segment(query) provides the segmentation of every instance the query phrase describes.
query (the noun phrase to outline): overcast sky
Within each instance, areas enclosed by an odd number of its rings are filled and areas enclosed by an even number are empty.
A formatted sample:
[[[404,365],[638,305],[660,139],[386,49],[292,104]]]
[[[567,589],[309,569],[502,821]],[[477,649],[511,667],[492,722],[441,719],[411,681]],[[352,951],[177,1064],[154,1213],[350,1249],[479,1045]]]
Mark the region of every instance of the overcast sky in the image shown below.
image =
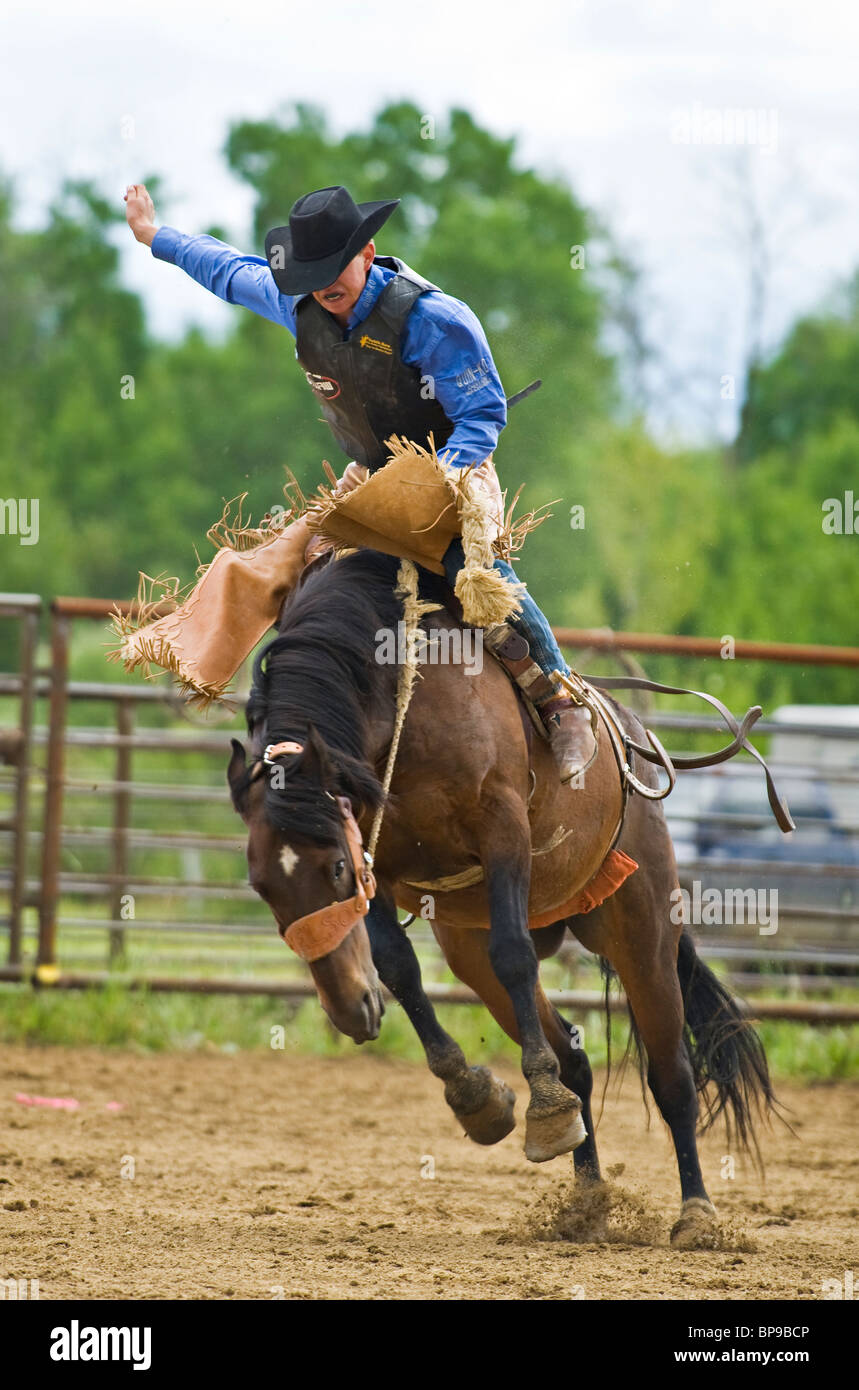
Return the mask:
[[[737,403],[721,400],[724,376],[740,373],[747,336],[744,265],[730,171],[743,158],[774,241],[763,338],[774,344],[793,320],[859,264],[859,83],[857,77],[859,14],[840,0],[702,0],[645,0],[559,0],[509,7],[480,0],[298,4],[261,0],[251,7],[221,0],[72,0],[6,1],[4,22],[0,166],[17,181],[21,225],[37,225],[64,175],[94,177],[120,201],[124,185],[154,171],[162,175],[171,200],[161,219],[190,232],[218,222],[248,251],[252,193],[228,174],[220,153],[231,120],[267,117],[297,99],[324,105],[339,133],[364,124],[386,100],[408,98],[440,121],[451,105],[463,106],[500,136],[517,135],[520,159],[569,178],[578,196],[599,211],[645,271],[646,330],[667,356],[668,374],[651,407],[651,422],[664,434],[729,433]],[[192,321],[220,334],[239,311],[221,305],[176,270],[158,263],[128,236],[123,273],[143,295],[153,331],[172,338]],[[748,146],[740,153],[731,124],[736,110],[761,113],[745,137]],[[134,140],[122,139],[122,121],[134,120]],[[337,169],[330,181],[349,183],[349,171]]]

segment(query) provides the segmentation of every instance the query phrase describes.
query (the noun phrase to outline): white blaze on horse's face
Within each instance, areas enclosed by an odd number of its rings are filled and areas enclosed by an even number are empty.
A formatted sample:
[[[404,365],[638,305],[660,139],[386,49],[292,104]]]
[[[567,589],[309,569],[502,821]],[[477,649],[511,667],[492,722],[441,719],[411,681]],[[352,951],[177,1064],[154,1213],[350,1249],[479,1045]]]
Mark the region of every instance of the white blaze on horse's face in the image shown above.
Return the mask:
[[[285,876],[289,877],[297,865],[299,857],[296,851],[290,845],[284,845],[279,856],[281,867]]]

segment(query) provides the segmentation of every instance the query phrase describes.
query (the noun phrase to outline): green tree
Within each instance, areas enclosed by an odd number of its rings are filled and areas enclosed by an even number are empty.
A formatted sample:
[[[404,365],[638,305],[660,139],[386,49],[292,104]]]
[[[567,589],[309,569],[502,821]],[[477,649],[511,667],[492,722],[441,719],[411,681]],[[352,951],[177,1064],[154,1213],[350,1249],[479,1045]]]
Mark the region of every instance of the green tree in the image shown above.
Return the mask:
[[[774,448],[783,448],[795,459],[807,435],[826,430],[840,414],[859,420],[859,272],[817,313],[798,321],[773,359],[752,371],[737,444],[738,459],[747,463]]]

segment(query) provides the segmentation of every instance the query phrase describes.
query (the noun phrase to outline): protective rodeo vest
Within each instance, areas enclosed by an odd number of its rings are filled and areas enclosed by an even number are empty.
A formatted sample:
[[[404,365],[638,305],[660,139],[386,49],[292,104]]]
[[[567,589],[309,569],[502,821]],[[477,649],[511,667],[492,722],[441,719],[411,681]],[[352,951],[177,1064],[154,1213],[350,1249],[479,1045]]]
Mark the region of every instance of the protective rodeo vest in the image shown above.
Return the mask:
[[[402,435],[424,447],[431,432],[437,450],[446,443],[455,426],[429,392],[419,370],[403,362],[400,351],[401,335],[407,318],[419,296],[437,288],[395,257],[377,257],[374,263],[398,271],[382,291],[368,317],[345,339],[339,323],[309,295],[298,303],[296,314],[296,355],[339,447],[347,456],[375,471],[387,462],[389,455],[383,441],[393,434]]]

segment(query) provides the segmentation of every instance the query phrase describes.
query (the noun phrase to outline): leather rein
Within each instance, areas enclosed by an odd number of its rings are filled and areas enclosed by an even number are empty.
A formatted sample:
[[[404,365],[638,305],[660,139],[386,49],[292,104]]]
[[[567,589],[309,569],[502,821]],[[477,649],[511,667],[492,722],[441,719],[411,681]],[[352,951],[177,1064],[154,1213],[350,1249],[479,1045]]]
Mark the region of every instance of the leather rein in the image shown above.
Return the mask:
[[[642,677],[564,676],[556,671],[555,676],[565,684],[575,699],[590,710],[595,737],[600,717],[606,728],[617,763],[623,792],[622,810],[613,845],[618,841],[623,825],[629,794],[635,792],[649,800],[663,800],[674,789],[677,771],[706,768],[727,761],[742,749],[751,755],[764,770],[769,804],[779,828],[786,834],[796,828],[787,803],[778,791],[767,763],[748,738],[749,731],[763,713],[760,706],[750,707],[740,722],[718,698],[702,691],[664,685]],[[635,689],[665,694],[692,695],[709,703],[721,716],[733,737],[730,743],[709,754],[682,756],[669,756],[654,732],[645,729],[650,748],[634,740],[623,726],[612,704],[601,694],[601,690],[624,690]],[[631,753],[665,771],[669,783],[663,788],[654,788],[642,782],[633,772]]]

